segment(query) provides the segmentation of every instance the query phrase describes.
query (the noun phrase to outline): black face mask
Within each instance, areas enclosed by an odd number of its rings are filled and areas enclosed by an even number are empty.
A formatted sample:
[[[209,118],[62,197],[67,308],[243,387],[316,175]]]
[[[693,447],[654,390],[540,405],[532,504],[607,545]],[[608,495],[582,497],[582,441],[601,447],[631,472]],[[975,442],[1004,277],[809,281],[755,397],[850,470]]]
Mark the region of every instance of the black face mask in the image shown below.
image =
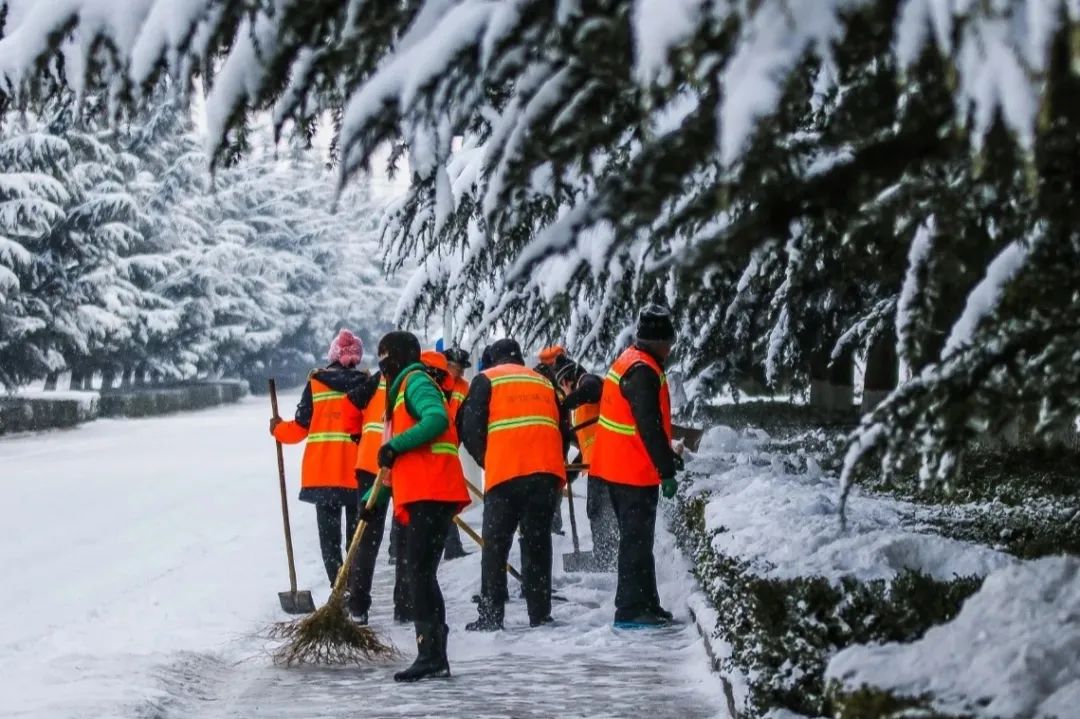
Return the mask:
[[[378,364],[380,371],[383,375],[390,383],[394,380],[401,369],[397,361],[388,355],[387,357],[380,359]]]

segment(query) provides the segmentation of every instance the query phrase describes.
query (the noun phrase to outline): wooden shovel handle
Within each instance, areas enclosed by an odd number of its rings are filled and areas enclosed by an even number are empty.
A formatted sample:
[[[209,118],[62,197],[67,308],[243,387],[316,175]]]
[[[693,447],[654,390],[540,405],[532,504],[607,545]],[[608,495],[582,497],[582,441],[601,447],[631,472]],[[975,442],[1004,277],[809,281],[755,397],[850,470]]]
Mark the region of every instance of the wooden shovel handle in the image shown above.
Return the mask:
[[[297,583],[289,514],[287,496],[283,450],[281,442],[275,439],[281,506],[290,580],[290,591],[295,595],[297,588]],[[275,379],[270,378],[268,382],[273,418],[279,418],[278,401]]]
[[[471,539],[475,542],[482,548],[484,547],[484,541],[482,537],[458,516],[454,516],[454,520],[455,524],[469,535]],[[523,582],[523,576],[511,564],[507,563],[506,567],[508,572],[519,582]]]

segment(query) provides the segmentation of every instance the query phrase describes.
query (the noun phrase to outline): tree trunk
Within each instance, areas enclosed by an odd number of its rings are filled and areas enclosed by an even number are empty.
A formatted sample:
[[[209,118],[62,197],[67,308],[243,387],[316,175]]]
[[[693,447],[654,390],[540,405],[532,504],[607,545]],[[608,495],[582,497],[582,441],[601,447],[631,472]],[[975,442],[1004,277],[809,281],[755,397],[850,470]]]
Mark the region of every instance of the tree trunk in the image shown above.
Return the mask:
[[[53,371],[48,373],[45,380],[44,390],[49,391],[55,391],[57,387],[59,376],[58,372]]]
[[[116,378],[116,373],[115,369],[110,367],[103,370],[102,372],[101,391],[108,391],[112,388]]]
[[[135,371],[134,380],[134,385],[137,387],[145,387],[147,383],[147,372],[144,366],[140,365]]]
[[[848,349],[830,363],[828,373],[830,412],[846,417],[852,414],[854,406],[854,349]]]
[[[898,384],[899,364],[895,344],[890,336],[883,334],[877,337],[870,347],[867,354],[861,411],[867,413],[873,410]]]
[[[810,407],[826,413],[831,410],[831,401],[829,379],[828,355],[820,351],[813,351],[810,356]]]
[[[122,372],[120,388],[127,389],[131,387],[133,381],[134,371],[133,367],[127,365]]]
[[[82,385],[82,389],[86,391],[93,391],[93,384],[94,372],[89,370],[84,376]]]
[[[69,385],[69,390],[80,390],[82,385],[83,375],[81,371],[72,369]]]

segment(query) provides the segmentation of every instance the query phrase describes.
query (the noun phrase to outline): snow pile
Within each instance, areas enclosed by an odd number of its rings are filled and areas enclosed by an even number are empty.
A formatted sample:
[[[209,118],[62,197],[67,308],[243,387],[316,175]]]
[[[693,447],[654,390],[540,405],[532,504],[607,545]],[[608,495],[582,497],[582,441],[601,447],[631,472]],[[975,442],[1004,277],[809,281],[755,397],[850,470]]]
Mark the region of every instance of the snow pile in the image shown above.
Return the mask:
[[[890,690],[897,696],[914,697],[929,695],[938,711],[983,717],[1075,717],[1080,696],[1080,558],[1052,557],[1024,563],[1016,563],[992,573],[952,622],[930,629],[922,639],[913,643],[850,647],[836,655],[828,666],[827,677],[842,682],[844,687],[854,689],[864,685]]]
[[[854,493],[848,509],[848,528],[842,531],[838,518],[839,484],[835,477],[821,472],[813,458],[806,455],[802,472],[793,471],[782,453],[765,450],[760,446],[767,436],[760,432],[735,436],[729,427],[712,428],[703,438],[700,451],[687,465],[693,473],[707,475],[696,480],[690,495],[709,494],[704,516],[706,533],[713,534],[712,547],[718,553],[748,563],[756,574],[781,579],[820,575],[835,583],[847,575],[862,581],[891,578],[903,570],[918,571],[947,582],[956,576],[983,575],[1016,562],[1010,556],[982,546],[918,531],[918,527],[903,526],[916,512],[915,505],[897,500]]]
[[[100,395],[98,391],[56,390],[46,391],[42,389],[21,388],[11,396],[17,399],[24,399],[36,401],[72,401],[76,402],[81,412],[92,413],[100,399]]]

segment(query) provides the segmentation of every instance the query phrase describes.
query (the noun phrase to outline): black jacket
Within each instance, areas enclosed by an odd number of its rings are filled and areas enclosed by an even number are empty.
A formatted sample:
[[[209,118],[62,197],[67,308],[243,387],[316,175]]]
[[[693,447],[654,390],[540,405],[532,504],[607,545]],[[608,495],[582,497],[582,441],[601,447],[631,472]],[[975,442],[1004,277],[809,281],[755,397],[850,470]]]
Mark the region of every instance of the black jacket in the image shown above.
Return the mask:
[[[314,370],[309,376],[309,380],[314,379],[321,382],[336,391],[348,393],[366,384],[370,378],[366,371],[345,367],[338,363],[334,363],[327,367]],[[306,385],[300,401],[297,406],[294,418],[297,424],[306,429],[310,427],[313,411],[313,404],[310,380]]]
[[[671,446],[663,427],[659,400],[661,384],[659,375],[648,364],[640,363],[631,367],[623,376],[620,382],[620,389],[630,406],[639,434],[652,461],[662,478],[675,477],[678,458]],[[638,347],[642,351],[648,352],[644,348]]]
[[[358,409],[365,410],[376,392],[381,378],[381,373],[377,371],[366,377],[365,381],[358,383],[352,388],[346,392],[347,399]]]
[[[459,438],[466,449],[479,465],[483,468],[486,451],[489,410],[491,395],[491,384],[488,377],[480,373],[471,382],[467,396],[458,411],[456,422]],[[566,427],[565,414],[560,407],[560,426]],[[523,362],[506,361],[508,362],[496,362],[493,366],[510,363],[524,366]],[[564,454],[568,444],[568,438],[564,428]]]

